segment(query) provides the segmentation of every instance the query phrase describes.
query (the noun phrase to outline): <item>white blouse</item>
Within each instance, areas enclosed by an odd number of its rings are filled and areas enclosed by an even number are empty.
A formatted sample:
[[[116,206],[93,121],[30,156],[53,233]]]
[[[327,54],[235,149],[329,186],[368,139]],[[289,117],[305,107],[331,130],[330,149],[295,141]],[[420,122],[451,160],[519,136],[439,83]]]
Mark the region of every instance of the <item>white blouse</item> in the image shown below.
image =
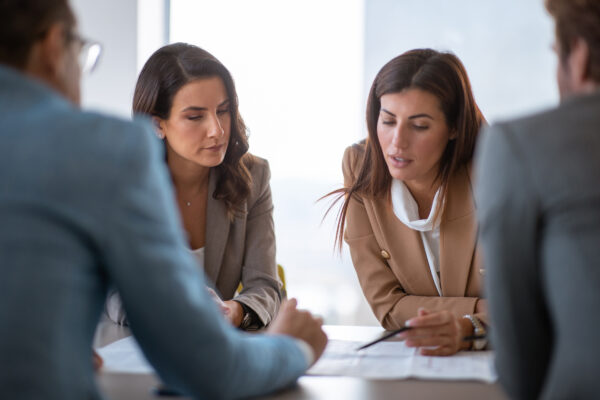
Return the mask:
[[[440,190],[437,191],[434,197],[430,213],[427,219],[419,219],[418,206],[412,195],[404,183],[394,178],[391,185],[391,199],[394,213],[399,220],[411,229],[419,231],[422,239],[431,274],[438,293],[442,297],[439,275],[440,267],[439,257],[440,227],[440,218],[435,218],[436,211],[438,208]]]
[[[202,247],[197,249],[191,250],[192,249],[188,250],[195,256],[198,265],[201,270],[204,271],[205,257],[205,249],[206,248]]]

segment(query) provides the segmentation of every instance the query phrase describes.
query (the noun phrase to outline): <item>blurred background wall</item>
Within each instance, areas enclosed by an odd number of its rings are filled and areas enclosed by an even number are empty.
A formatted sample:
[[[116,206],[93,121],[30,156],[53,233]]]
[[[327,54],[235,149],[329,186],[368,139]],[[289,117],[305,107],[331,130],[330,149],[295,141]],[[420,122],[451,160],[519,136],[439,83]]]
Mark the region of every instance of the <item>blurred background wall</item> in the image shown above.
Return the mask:
[[[105,52],[97,71],[85,79],[83,87],[83,106],[129,118],[134,85],[141,66],[152,52],[165,43],[180,41],[196,44],[211,52],[229,68],[236,82],[242,114],[250,130],[251,152],[268,159],[271,165],[277,239],[277,259],[286,269],[289,295],[299,298],[300,306],[322,315],[328,324],[377,324],[358,285],[347,248],[340,255],[333,250],[334,214],[321,222],[328,202],[315,202],[318,198],[342,185],[341,160],[345,147],[366,136],[364,120],[365,99],[375,74],[391,58],[409,49],[427,47],[454,52],[461,58],[470,76],[475,97],[489,122],[520,115],[556,104],[558,95],[554,82],[555,62],[550,48],[553,38],[551,19],[545,13],[542,0],[431,0],[423,1],[401,0],[112,0],[71,0],[85,35],[103,43]]]

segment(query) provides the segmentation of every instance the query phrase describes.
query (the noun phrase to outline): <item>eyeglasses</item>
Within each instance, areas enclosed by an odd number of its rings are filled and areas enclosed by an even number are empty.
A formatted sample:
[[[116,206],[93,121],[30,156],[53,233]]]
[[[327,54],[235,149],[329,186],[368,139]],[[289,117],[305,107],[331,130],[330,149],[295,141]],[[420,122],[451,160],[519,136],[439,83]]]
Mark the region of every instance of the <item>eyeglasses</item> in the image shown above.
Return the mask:
[[[102,53],[102,45],[97,42],[84,42],[80,51],[79,56],[79,64],[82,69],[82,73],[87,74],[92,73],[95,69]]]
[[[82,38],[79,34],[72,32],[68,32],[67,36],[67,40],[77,41],[80,46],[78,57],[78,61],[83,74],[88,74],[93,72],[97,65],[102,53],[102,46],[100,43]]]

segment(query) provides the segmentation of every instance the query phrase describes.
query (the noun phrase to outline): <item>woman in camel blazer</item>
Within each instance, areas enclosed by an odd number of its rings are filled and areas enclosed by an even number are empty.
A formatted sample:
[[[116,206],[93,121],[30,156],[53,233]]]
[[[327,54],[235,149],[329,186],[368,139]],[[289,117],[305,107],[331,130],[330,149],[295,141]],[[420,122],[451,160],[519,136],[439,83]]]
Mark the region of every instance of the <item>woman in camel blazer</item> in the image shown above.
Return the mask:
[[[345,187],[337,192],[344,195],[336,239],[340,245],[342,234],[349,247],[362,290],[374,313],[384,328],[391,330],[407,325],[415,328],[401,334],[409,346],[422,347],[422,354],[448,355],[470,347],[478,349],[485,346],[484,341],[464,342],[464,337],[483,332],[485,328],[485,300],[481,299],[482,273],[477,246],[477,226],[471,179],[469,172],[478,131],[484,120],[473,99],[466,71],[456,56],[431,50],[413,50],[396,57],[382,68],[372,85],[367,107],[368,139],[348,148],[344,154],[343,167]]]
[[[248,153],[248,143],[245,125],[239,113],[237,96],[233,80],[227,69],[209,53],[195,46],[177,42],[157,50],[146,63],[139,76],[134,95],[133,112],[151,117],[156,127],[157,136],[164,141],[166,163],[169,169],[184,227],[188,235],[190,248],[215,290],[209,290],[225,315],[234,326],[248,329],[266,326],[277,313],[282,295],[275,259],[275,240],[272,214],[273,207],[269,183],[270,173],[267,162]],[[112,320],[122,323],[126,320],[118,296],[114,294],[108,297],[107,312]],[[236,296],[236,290],[241,282],[243,290]]]

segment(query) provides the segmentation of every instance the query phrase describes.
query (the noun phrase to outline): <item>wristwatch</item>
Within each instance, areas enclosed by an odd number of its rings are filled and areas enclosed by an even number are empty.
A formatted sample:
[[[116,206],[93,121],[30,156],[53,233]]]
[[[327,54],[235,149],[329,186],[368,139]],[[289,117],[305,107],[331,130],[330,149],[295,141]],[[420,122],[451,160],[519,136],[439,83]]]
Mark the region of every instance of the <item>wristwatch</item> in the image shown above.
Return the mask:
[[[242,321],[239,327],[240,329],[248,331],[257,330],[262,327],[260,320],[254,311],[249,307],[243,303],[238,301],[242,308],[243,312],[243,316]]]
[[[487,338],[485,337],[486,333],[486,329],[484,325],[479,318],[473,315],[467,314],[462,317],[469,320],[473,326],[474,336],[482,337],[472,341],[471,350],[483,350],[487,345]]]

